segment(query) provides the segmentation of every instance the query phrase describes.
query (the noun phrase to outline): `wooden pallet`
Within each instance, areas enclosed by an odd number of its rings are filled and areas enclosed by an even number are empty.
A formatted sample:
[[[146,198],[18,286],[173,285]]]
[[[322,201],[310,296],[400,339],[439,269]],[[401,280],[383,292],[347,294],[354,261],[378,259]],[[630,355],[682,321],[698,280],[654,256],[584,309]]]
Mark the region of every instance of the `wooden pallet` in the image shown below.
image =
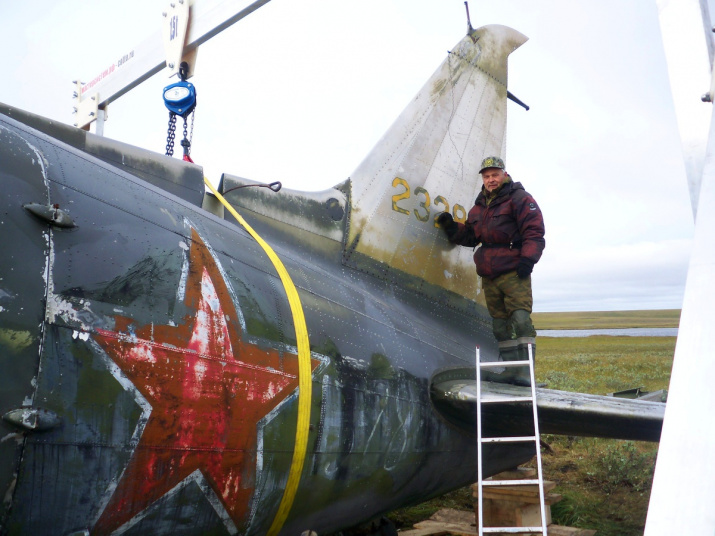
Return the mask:
[[[514,527],[531,526],[541,526],[540,497],[538,485],[520,486],[502,486],[483,489],[483,504],[482,508],[486,526],[510,526]],[[551,511],[551,506],[562,499],[561,494],[549,493],[557,485],[553,481],[544,481],[546,525],[552,524]],[[477,512],[478,491],[475,484],[472,489],[475,503],[475,516]],[[501,475],[497,475],[501,481]]]
[[[477,536],[478,532],[476,526],[474,513],[469,511],[463,511],[451,509],[442,509],[437,512],[429,519],[415,524],[414,529],[399,532],[400,536]],[[547,528],[548,536],[594,536],[597,531],[593,530],[561,526],[550,524]]]
[[[522,486],[508,486],[490,487],[483,490],[483,512],[486,526],[541,526],[539,489],[537,485]],[[442,535],[465,536],[478,536],[478,530],[476,526],[477,504],[474,511],[463,511],[451,509],[441,509],[429,519],[415,524],[413,530],[401,531],[399,535],[410,536],[438,536]],[[557,485],[551,481],[544,481],[545,500],[548,536],[595,536],[595,530],[561,526],[552,524],[550,507],[562,499],[560,494],[550,493]],[[533,479],[536,473],[535,469],[520,467],[491,477],[496,480],[510,480]],[[475,483],[472,487],[474,503],[478,500],[478,491]]]

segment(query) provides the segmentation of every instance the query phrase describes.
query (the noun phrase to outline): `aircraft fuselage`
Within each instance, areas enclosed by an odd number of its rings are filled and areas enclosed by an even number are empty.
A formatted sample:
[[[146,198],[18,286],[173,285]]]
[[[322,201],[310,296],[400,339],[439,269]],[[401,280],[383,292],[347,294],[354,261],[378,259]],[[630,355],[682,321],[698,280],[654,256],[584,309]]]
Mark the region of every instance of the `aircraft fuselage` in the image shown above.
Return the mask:
[[[0,481],[5,498],[2,525],[11,534],[67,534],[80,529],[104,535],[115,531],[158,534],[183,530],[265,534],[274,522],[294,456],[299,392],[295,326],[284,287],[264,251],[242,227],[202,210],[191,193],[183,199],[69,145],[5,117],[0,122],[5,260],[0,266],[2,353],[2,429]],[[409,502],[417,502],[473,481],[476,471],[474,437],[441,419],[429,400],[430,379],[437,370],[470,367],[474,344],[490,348],[490,331],[484,315],[473,315],[341,264],[339,244],[321,240],[301,242],[273,231],[258,218],[253,225],[274,248],[298,289],[309,335],[312,394],[308,438],[300,480],[281,533],[292,534],[308,529],[325,532],[351,526]],[[488,472],[498,471],[531,456],[519,449],[487,457]],[[57,225],[61,215],[71,218],[67,227]],[[48,216],[30,205],[47,207]]]

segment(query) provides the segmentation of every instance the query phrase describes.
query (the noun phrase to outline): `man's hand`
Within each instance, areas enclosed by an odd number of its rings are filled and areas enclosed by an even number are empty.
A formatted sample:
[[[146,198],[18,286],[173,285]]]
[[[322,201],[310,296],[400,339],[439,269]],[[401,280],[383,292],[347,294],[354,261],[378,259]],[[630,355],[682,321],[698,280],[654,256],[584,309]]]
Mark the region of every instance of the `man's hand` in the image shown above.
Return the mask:
[[[525,279],[529,277],[532,272],[535,263],[531,260],[526,258],[521,258],[518,265],[516,270],[517,274],[520,279]]]
[[[446,228],[452,225],[454,222],[452,215],[448,212],[443,212],[438,215],[436,219],[436,223],[442,228]]]
[[[458,231],[458,224],[454,221],[453,217],[450,213],[446,212],[442,212],[437,216],[435,220],[438,226],[445,232],[447,239],[451,241],[451,240]]]

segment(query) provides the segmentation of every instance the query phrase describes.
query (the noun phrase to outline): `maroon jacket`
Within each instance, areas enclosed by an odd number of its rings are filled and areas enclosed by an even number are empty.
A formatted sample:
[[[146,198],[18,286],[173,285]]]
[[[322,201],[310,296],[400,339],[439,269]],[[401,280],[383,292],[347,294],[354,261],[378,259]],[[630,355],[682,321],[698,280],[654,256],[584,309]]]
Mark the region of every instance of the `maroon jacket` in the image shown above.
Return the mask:
[[[495,198],[487,205],[484,188],[475,201],[475,205],[469,212],[466,223],[458,223],[455,231],[451,233],[450,242],[469,247],[482,244],[473,254],[479,276],[491,279],[516,269],[521,257],[529,259],[535,263],[539,260],[545,245],[545,229],[541,211],[532,196],[525,191],[521,183],[508,181],[500,187]]]

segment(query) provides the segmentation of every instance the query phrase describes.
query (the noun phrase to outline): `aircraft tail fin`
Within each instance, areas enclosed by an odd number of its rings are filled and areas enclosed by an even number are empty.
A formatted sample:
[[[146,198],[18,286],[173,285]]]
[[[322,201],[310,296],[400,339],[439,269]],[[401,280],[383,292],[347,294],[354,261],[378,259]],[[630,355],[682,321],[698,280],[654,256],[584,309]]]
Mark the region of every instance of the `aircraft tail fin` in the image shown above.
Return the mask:
[[[443,287],[473,300],[477,280],[470,249],[450,246],[434,223],[435,216],[444,211],[451,212],[456,220],[464,221],[481,185],[478,174],[480,161],[487,155],[504,156],[505,148],[508,55],[528,39],[522,34],[506,26],[490,25],[473,30],[449,52],[446,59],[351,176],[351,212],[343,259],[346,264],[383,277],[392,277],[405,273],[424,283]]]

